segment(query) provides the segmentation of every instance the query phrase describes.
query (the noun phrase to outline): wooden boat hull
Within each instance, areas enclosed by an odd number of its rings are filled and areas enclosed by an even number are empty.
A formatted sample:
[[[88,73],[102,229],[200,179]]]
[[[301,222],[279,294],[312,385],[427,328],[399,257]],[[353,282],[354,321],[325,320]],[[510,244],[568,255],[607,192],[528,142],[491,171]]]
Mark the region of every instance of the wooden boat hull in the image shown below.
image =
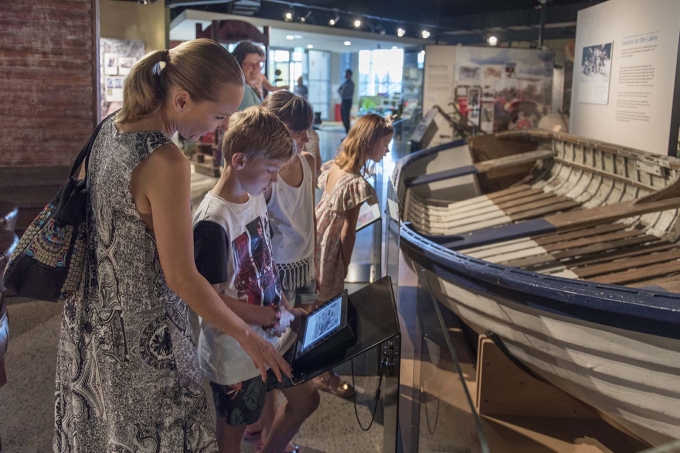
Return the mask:
[[[478,259],[442,246],[448,239],[419,233],[409,223],[400,226],[400,247],[408,264],[416,270],[424,269],[434,295],[479,334],[492,331],[499,336],[511,354],[541,377],[604,414],[616,424],[653,445],[662,445],[674,439],[680,439],[680,295],[662,290],[641,289],[560,277],[559,273],[553,275],[528,271],[491,262],[493,257]],[[401,209],[407,209],[403,179],[413,177],[407,168],[419,158],[411,157],[397,165],[393,180]],[[673,221],[664,220],[666,229],[674,230]],[[663,218],[664,213],[644,214]]]

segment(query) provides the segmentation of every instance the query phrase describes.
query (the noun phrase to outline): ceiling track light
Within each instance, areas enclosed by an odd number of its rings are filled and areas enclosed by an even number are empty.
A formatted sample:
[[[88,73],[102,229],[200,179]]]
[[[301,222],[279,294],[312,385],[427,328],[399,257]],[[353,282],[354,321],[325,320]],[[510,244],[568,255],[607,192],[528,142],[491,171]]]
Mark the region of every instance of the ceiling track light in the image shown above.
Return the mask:
[[[406,31],[404,28],[400,27],[397,30],[397,36],[399,37],[403,37],[405,35]]]
[[[329,25],[333,26],[337,24],[339,22],[340,18],[339,14],[335,14],[337,15],[335,17],[330,19],[329,21]]]
[[[496,46],[498,43],[498,39],[497,37],[492,35],[488,37],[487,41],[490,46]]]
[[[289,22],[293,20],[294,16],[294,11],[292,8],[285,12],[284,16],[284,20],[287,22]]]
[[[355,29],[356,28],[360,28],[362,23],[360,19],[356,19],[353,24],[354,24]]]
[[[310,10],[303,16],[301,16],[299,20],[304,23],[305,22],[309,19],[312,14],[312,11]]]
[[[423,29],[422,34],[423,39],[428,39],[430,36],[430,32],[428,30],[424,30]]]

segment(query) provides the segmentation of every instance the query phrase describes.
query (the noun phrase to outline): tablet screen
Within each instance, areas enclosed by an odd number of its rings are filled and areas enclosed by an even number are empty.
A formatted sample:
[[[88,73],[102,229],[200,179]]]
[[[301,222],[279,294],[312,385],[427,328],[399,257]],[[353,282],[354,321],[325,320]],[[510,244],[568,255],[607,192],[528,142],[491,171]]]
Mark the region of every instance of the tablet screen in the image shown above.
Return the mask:
[[[320,309],[308,316],[302,349],[303,352],[312,344],[318,340],[328,336],[341,324],[342,316],[342,296],[339,296],[323,306]]]

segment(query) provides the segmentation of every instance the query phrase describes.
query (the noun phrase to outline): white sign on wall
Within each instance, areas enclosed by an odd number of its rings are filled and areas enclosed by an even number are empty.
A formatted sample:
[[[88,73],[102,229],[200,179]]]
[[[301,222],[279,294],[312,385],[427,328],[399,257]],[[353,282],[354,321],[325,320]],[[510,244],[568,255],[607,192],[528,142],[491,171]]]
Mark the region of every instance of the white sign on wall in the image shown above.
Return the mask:
[[[578,15],[571,115],[571,130],[573,134],[659,154],[666,155],[677,146],[671,130],[671,123],[680,31],[680,0],[612,0],[580,11]]]

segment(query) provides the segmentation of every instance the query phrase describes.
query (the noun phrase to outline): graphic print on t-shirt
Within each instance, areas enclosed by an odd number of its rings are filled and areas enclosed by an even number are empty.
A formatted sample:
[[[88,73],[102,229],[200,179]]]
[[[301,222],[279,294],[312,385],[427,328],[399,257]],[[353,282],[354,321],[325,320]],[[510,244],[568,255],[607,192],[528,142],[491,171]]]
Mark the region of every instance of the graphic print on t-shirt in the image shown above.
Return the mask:
[[[275,266],[272,258],[271,245],[267,233],[269,227],[266,220],[259,216],[247,225],[246,231],[236,238],[232,243],[236,273],[235,286],[238,292],[238,298],[242,300],[246,299],[249,304],[265,306],[274,305],[278,306],[280,299],[281,290],[275,274]]]

